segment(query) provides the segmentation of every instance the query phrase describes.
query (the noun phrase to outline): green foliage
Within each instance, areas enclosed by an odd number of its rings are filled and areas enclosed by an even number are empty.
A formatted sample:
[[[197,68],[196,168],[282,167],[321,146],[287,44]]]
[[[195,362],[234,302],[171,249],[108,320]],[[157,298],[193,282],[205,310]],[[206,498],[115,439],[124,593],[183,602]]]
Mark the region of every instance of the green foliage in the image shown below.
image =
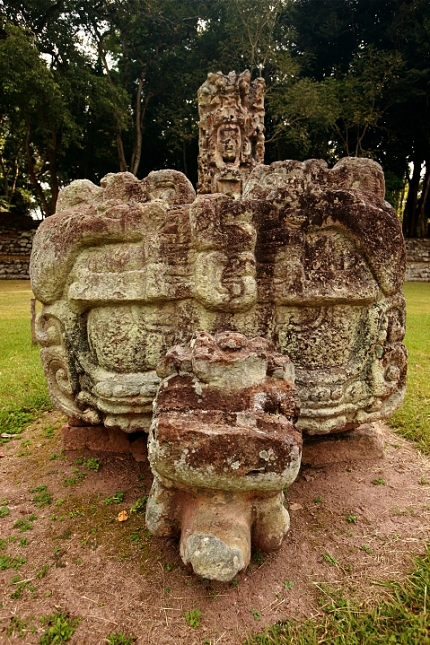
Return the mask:
[[[322,157],[333,163],[345,155],[374,156],[387,172],[388,199],[401,210],[401,197],[407,183],[410,197],[403,215],[405,231],[411,236],[426,234],[430,204],[422,183],[409,180],[409,164],[430,167],[430,66],[427,49],[430,36],[430,6],[427,0],[387,2],[338,0],[324,3],[319,0],[229,0],[113,0],[95,3],[51,3],[38,12],[39,3],[4,3],[0,49],[0,203],[27,211],[37,202],[45,214],[53,213],[59,185],[81,176],[96,182],[109,171],[128,170],[142,177],[155,168],[174,167],[196,180],[197,126],[196,92],[210,70],[250,69],[254,78],[260,73],[266,81],[266,161],[288,158]]]
[[[136,637],[132,636],[127,636],[121,632],[116,632],[111,634],[107,637],[106,641],[108,645],[132,645],[136,642]]]
[[[42,626],[45,628],[45,632],[38,642],[41,645],[48,645],[67,642],[72,636],[81,619],[77,618],[72,619],[65,613],[57,612],[51,615],[47,615],[40,618]]]
[[[55,434],[55,428],[51,426],[48,426],[44,428],[43,435],[46,438],[53,438]]]
[[[14,633],[20,638],[24,638],[27,626],[27,622],[18,616],[12,616],[9,624],[6,630],[6,635],[11,637]]]
[[[402,406],[389,422],[390,426],[407,439],[413,441],[417,447],[426,454],[430,454],[430,364],[429,360],[430,352],[430,283],[406,283],[404,288],[407,305],[407,328],[405,340],[409,355],[408,362],[407,389],[405,400]]]
[[[86,478],[87,474],[84,472],[78,472],[76,475],[69,477],[64,478],[63,481],[64,486],[69,487],[75,486],[76,485],[81,482]]]
[[[12,440],[14,436],[19,436],[27,425],[36,418],[39,412],[49,408],[50,404],[39,356],[39,348],[32,345],[29,327],[29,301],[32,294],[27,281],[0,281],[0,335],[2,339],[2,350],[0,354],[0,425],[4,434],[13,436],[0,439],[0,443],[6,443]]]
[[[98,472],[100,468],[101,463],[100,459],[93,457],[91,457],[84,461],[84,465],[87,469],[91,471]]]
[[[138,499],[131,507],[130,510],[130,514],[132,514],[138,512],[143,512],[146,507],[147,500],[147,496],[142,496],[144,497]]]
[[[13,557],[6,555],[0,555],[0,570],[11,569],[19,570],[21,566],[27,562],[26,558],[17,557]]]
[[[49,571],[49,567],[48,565],[44,565],[35,575],[36,578],[40,579],[44,578]]]
[[[118,491],[116,492],[112,494],[114,495],[109,496],[104,500],[104,504],[106,505],[115,504],[119,504],[123,502],[125,495],[125,491]]]
[[[331,564],[336,567],[339,566],[337,561],[335,557],[329,553],[324,553],[323,556],[324,561],[325,561]]]
[[[15,590],[11,593],[10,597],[13,599],[20,599],[23,593],[27,588],[30,592],[34,592],[37,588],[31,584],[31,581],[27,579],[23,580],[22,581],[18,575],[13,577],[11,585],[15,586]]]
[[[201,620],[202,616],[202,612],[198,609],[194,609],[194,610],[187,611],[184,613],[184,617],[188,625],[194,628],[198,628],[200,625]]]
[[[36,493],[33,498],[33,501],[38,509],[48,505],[52,504],[52,496],[47,490],[46,484],[41,486],[37,487],[31,489],[30,492],[34,492]]]
[[[4,506],[0,507],[0,518],[2,518],[8,516],[10,512],[9,508],[7,506]]]
[[[93,457],[87,458],[89,459],[84,459],[84,457],[80,456],[75,460],[75,464],[82,465],[83,465],[89,470],[91,470],[97,472],[99,470],[101,463],[100,459]]]
[[[19,26],[5,23],[5,36],[0,42],[0,109],[2,116],[2,133],[7,142],[9,132],[21,132],[26,144],[26,158],[29,176],[40,201],[40,205],[45,215],[49,215],[55,211],[56,195],[53,190],[51,204],[43,191],[42,184],[45,177],[49,177],[51,181],[51,189],[56,187],[59,178],[53,176],[55,169],[55,157],[60,130],[72,137],[74,128],[73,119],[64,98],[64,94],[53,73],[39,53],[32,36]],[[49,164],[47,172],[42,170],[45,163]]]
[[[371,484],[378,485],[385,485],[386,482],[385,481],[383,478],[377,478],[371,482],[373,483]]]
[[[258,549],[256,549],[252,554],[252,563],[260,566],[263,564],[264,560],[264,556],[262,552]]]
[[[32,530],[33,526],[30,521],[27,520],[22,518],[16,521],[13,526],[19,530],[21,532],[25,532],[28,530]]]

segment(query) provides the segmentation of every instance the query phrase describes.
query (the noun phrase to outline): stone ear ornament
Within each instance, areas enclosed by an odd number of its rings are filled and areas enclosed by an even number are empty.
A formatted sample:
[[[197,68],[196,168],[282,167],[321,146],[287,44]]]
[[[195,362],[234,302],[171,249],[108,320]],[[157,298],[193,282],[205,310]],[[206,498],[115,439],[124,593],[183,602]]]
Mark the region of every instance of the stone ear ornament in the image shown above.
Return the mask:
[[[154,478],[147,514],[148,526],[156,535],[181,534],[181,557],[207,578],[229,580],[248,562],[251,539],[263,549],[279,548],[290,521],[282,501],[282,490],[298,473],[303,438],[349,432],[390,417],[402,403],[406,384],[407,352],[402,342],[405,331],[405,303],[402,293],[406,262],[401,227],[394,211],[384,199],[384,177],[380,165],[368,159],[345,158],[329,169],[323,160],[264,162],[264,80],[252,80],[250,73],[211,74],[199,90],[200,135],[198,195],[185,175],[175,170],[154,171],[140,181],[130,173],[108,174],[97,186],[86,180],[75,181],[61,191],[56,214],[42,222],[34,239],[31,263],[32,289],[43,306],[36,325],[49,392],[54,405],[69,417],[71,430],[78,425],[127,433],[149,432],[149,456]],[[210,533],[211,507],[223,517],[221,533]],[[229,521],[236,512],[237,528]]]

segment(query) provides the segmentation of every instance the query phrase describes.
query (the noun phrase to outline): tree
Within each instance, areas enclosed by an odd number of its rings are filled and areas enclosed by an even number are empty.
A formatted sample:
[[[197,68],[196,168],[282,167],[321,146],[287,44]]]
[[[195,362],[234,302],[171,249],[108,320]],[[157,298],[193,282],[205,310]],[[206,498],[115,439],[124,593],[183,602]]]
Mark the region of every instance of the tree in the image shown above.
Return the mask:
[[[430,166],[430,41],[430,5],[427,0],[303,0],[297,0],[292,6],[288,18],[295,25],[297,37],[293,49],[294,56],[301,62],[302,73],[320,82],[333,79],[342,110],[334,131],[329,135],[336,143],[336,155],[345,154],[371,155],[382,164],[389,179],[392,203],[402,203],[401,195],[406,192],[407,198],[402,216],[404,234],[411,237],[426,235],[428,227],[429,194],[427,177],[422,180],[422,169]]]
[[[20,177],[28,176],[43,216],[54,213],[59,186],[71,179],[85,176],[98,181],[104,174],[115,169],[111,148],[113,125],[120,110],[127,112],[126,94],[121,89],[111,88],[102,70],[92,65],[91,56],[85,53],[85,40],[71,2],[50,2],[46,0],[39,3],[8,2],[7,12],[10,22],[4,23],[3,38],[0,42],[0,81],[3,142],[2,175],[6,199],[10,204],[12,181],[18,163]],[[20,152],[19,162],[16,154],[11,154],[16,150]]]
[[[21,28],[7,25],[4,31],[4,36],[0,43],[0,104],[2,132],[5,143],[2,150],[3,162],[2,170],[8,165],[8,170],[2,172],[9,203],[16,185],[15,174],[10,172],[12,166],[18,170],[21,152],[25,153],[28,174],[45,216],[54,212],[58,191],[58,181],[56,165],[57,152],[62,130],[68,130],[69,137],[73,129],[73,123],[59,87],[47,65],[40,56],[30,36]],[[41,183],[48,173],[50,181],[50,196],[46,195]],[[5,163],[5,153],[9,147],[15,149],[16,153]],[[21,134],[21,140],[18,144],[17,139]],[[13,178],[11,184],[9,180],[11,174]]]
[[[142,148],[149,107],[156,97],[170,95],[171,100],[175,98],[175,87],[182,78],[173,79],[170,67],[175,65],[176,59],[183,60],[185,51],[192,52],[194,39],[196,38],[198,17],[193,2],[185,0],[179,3],[174,0],[102,0],[89,8],[80,6],[76,9],[82,23],[87,29],[96,48],[105,73],[112,87],[121,88],[128,93],[131,125],[130,129],[125,128],[124,113],[119,111],[116,123],[116,135],[119,169],[138,173],[142,155]]]

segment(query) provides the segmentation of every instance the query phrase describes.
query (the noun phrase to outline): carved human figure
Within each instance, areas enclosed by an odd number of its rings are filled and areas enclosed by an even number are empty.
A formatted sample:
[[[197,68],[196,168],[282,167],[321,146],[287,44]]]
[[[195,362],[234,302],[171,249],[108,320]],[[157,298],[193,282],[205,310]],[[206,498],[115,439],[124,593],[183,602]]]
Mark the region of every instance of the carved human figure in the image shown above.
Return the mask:
[[[218,131],[218,148],[221,159],[224,164],[232,164],[236,165],[240,162],[241,138],[240,128],[237,125],[230,124],[220,127]],[[219,161],[217,165],[221,165]]]
[[[244,182],[255,165],[263,161],[264,155],[264,111],[263,98],[264,80],[260,78],[251,82],[251,73],[247,70],[240,75],[233,72],[224,76],[220,71],[216,74],[209,74],[206,81],[199,90],[198,97],[200,121],[199,126],[199,173],[198,190],[200,194],[221,192],[237,199],[242,193]]]

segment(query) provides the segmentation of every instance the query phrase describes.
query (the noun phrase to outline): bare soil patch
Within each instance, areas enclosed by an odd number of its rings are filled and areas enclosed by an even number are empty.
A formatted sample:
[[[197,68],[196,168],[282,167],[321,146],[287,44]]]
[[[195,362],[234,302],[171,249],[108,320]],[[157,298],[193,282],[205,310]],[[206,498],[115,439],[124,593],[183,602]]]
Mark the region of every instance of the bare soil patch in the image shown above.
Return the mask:
[[[324,595],[324,584],[343,589],[345,594],[356,599],[372,600],[385,592],[379,581],[403,578],[411,566],[411,556],[423,553],[429,530],[430,498],[430,461],[385,426],[384,435],[386,446],[384,459],[335,464],[321,468],[304,468],[287,494],[292,527],[280,551],[271,555],[254,553],[252,564],[229,585],[200,579],[181,562],[176,541],[151,537],[144,524],[144,497],[148,494],[152,479],[148,463],[136,463],[132,456],[84,451],[61,452],[60,429],[63,419],[58,413],[47,413],[27,429],[21,436],[0,448],[0,506],[10,509],[0,513],[0,555],[27,560],[11,560],[20,568],[0,570],[0,643],[37,643],[43,631],[39,617],[59,610],[82,619],[70,641],[71,645],[100,645],[108,635],[119,631],[136,636],[138,645],[238,645],[244,642],[246,634],[264,630],[264,626],[292,618],[316,617],[320,611],[318,599]],[[201,610],[200,626],[194,628],[187,623],[184,612]],[[18,616],[27,623],[20,633],[9,633],[12,616]],[[117,516],[125,509],[130,519],[119,523]],[[99,471],[94,470],[94,458],[100,461]]]

